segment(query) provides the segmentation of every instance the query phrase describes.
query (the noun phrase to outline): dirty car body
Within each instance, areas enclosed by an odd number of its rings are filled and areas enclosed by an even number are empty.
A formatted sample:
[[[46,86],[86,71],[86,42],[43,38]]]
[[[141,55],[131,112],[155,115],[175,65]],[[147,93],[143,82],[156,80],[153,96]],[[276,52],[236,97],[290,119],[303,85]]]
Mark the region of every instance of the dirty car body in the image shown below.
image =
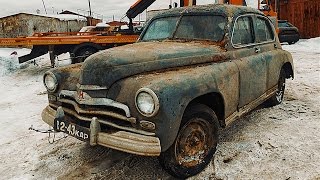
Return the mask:
[[[42,119],[57,130],[65,132],[93,145],[99,145],[135,154],[149,156],[160,156],[160,162],[168,172],[177,177],[188,177],[196,174],[202,170],[212,158],[216,148],[218,132],[217,126],[224,127],[253,109],[263,102],[269,99],[273,100],[273,104],[281,103],[283,96],[285,78],[293,78],[293,65],[291,55],[282,49],[273,27],[269,19],[259,11],[245,7],[226,5],[208,5],[195,7],[177,8],[167,11],[152,18],[142,33],[138,42],[134,44],[114,48],[99,52],[88,57],[84,63],[53,69],[46,73],[44,77],[44,83],[48,90],[49,105],[42,111]]]

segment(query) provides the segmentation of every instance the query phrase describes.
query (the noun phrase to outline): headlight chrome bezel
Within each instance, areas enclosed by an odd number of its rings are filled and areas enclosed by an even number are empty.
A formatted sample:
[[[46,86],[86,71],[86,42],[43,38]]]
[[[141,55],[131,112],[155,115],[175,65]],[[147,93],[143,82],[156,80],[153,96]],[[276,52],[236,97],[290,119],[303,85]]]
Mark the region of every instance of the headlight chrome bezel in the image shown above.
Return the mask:
[[[46,72],[43,77],[43,83],[47,90],[47,91],[51,92],[55,92],[57,90],[58,86],[58,81],[55,75],[53,74],[55,73],[50,72]],[[54,82],[54,88],[51,89],[47,86],[46,79],[47,76],[51,76]]]
[[[135,104],[136,108],[140,114],[141,114],[146,117],[152,117],[156,115],[158,113],[160,105],[159,100],[157,96],[151,89],[147,88],[143,88],[139,89],[136,93],[135,98]],[[140,93],[142,93],[143,92],[149,94],[152,98],[153,99],[154,107],[153,112],[149,114],[142,111],[141,110],[138,105],[138,97]]]

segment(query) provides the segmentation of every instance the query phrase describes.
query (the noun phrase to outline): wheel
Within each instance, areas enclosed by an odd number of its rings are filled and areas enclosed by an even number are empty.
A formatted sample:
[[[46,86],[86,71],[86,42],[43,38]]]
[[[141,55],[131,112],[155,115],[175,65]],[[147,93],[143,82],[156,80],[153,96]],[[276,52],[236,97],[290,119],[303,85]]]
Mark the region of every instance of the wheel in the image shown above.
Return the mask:
[[[270,106],[274,106],[280,104],[283,100],[285,88],[285,79],[286,81],[285,70],[283,69],[281,69],[278,82],[278,87],[276,93],[267,101]]]
[[[84,46],[86,47],[83,47],[79,49],[75,52],[75,56],[76,57],[72,58],[72,64],[83,62],[84,62],[85,59],[92,54],[96,53],[98,50],[93,47],[88,46]]]
[[[160,154],[159,158],[159,162],[168,173],[178,178],[186,178],[197,174],[203,170],[208,164],[211,160],[215,152],[218,141],[218,137],[219,123],[217,117],[212,109],[204,105],[200,104],[196,104],[187,108],[182,120],[181,126],[175,141],[168,150]]]

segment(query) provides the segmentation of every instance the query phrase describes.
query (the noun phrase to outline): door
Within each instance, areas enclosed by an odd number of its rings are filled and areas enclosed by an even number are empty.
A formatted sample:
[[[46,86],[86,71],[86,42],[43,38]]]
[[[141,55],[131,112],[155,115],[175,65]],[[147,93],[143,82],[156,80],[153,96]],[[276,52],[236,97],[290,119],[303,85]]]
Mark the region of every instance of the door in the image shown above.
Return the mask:
[[[275,86],[277,85],[281,67],[282,65],[282,61],[278,58],[281,57],[281,51],[278,50],[278,45],[275,38],[275,31],[272,27],[272,25],[270,21],[265,17],[258,15],[255,19],[256,41],[259,45],[260,50],[263,55],[266,62],[267,70],[267,90],[269,90]]]
[[[255,100],[265,93],[266,89],[266,84],[267,80],[266,76],[267,72],[267,67],[266,63],[265,58],[261,52],[260,46],[256,42],[255,33],[253,23],[254,15],[244,15],[237,18],[234,24],[233,32],[232,37],[232,44],[234,48],[235,63],[237,64],[240,73],[239,82],[239,88],[240,86],[239,95],[239,103],[238,107],[241,108],[247,105]]]

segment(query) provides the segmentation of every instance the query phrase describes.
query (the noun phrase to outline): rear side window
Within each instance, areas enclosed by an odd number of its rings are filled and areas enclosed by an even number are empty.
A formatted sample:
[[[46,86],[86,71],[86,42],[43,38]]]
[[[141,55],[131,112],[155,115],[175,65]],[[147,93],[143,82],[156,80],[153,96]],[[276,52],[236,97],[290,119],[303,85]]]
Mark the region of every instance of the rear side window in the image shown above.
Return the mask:
[[[270,22],[266,19],[265,18],[257,17],[256,28],[257,26],[257,42],[261,42],[272,41],[274,38],[274,36]]]
[[[253,33],[252,18],[248,16],[242,16],[237,19],[235,23],[233,33],[232,42],[234,46],[241,46],[253,43],[254,42]]]

